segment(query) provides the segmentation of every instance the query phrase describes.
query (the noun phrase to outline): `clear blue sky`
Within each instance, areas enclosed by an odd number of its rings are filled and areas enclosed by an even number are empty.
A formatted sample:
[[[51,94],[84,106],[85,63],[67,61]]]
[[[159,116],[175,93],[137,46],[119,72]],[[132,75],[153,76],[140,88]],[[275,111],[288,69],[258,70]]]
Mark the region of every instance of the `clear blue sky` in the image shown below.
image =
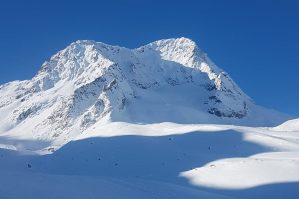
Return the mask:
[[[268,107],[291,114],[299,116],[299,1],[293,0],[253,0],[249,1],[231,0],[175,0],[171,1],[153,0],[117,0],[96,1],[88,0],[77,1],[49,0],[42,1],[22,0],[2,0],[0,4],[0,65],[1,69],[0,78],[0,84],[17,79],[29,79],[35,74],[43,62],[56,52],[62,49],[72,42],[79,39],[89,39],[132,48],[139,46],[158,39],[184,36],[193,39],[210,57],[220,67],[227,71],[242,89],[259,104]]]

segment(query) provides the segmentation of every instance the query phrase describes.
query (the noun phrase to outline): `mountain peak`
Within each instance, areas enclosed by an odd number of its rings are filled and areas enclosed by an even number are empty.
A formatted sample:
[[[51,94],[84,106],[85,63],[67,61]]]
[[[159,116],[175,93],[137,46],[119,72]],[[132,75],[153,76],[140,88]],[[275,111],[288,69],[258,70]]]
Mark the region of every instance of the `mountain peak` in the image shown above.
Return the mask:
[[[181,38],[177,38],[163,39],[152,42],[144,46],[149,47],[159,50],[162,52],[167,51],[176,51],[181,52],[185,50],[190,51],[199,50],[199,49],[194,41],[188,38],[182,37]]]
[[[167,44],[175,46],[196,46],[196,43],[192,40],[188,38],[184,37],[179,37],[181,38],[174,38],[164,39],[158,40],[154,42],[151,43],[154,44],[155,44],[159,46],[159,45],[163,45]]]

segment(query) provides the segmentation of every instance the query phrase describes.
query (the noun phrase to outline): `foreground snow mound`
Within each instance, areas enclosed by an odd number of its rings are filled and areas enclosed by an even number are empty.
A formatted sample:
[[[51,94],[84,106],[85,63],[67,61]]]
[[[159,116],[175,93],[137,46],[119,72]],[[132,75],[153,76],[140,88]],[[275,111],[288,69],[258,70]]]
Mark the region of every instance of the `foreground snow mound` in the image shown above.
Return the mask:
[[[46,198],[50,199],[59,198],[71,199],[88,198],[92,199],[101,198],[155,198],[159,199],[204,198],[218,199],[223,198],[239,199],[264,198],[278,199],[291,198],[299,194],[298,188],[299,184],[299,132],[281,132],[273,131],[268,128],[246,127],[229,125],[157,123],[145,125],[119,122],[113,122],[90,129],[58,149],[53,148],[52,153],[45,155],[37,155],[31,150],[39,145],[43,147],[47,144],[40,140],[26,140],[16,137],[0,136],[0,198],[16,199],[21,198]]]
[[[294,120],[290,120],[276,127],[272,128],[273,130],[280,131],[295,131],[299,132],[299,119],[292,119]]]

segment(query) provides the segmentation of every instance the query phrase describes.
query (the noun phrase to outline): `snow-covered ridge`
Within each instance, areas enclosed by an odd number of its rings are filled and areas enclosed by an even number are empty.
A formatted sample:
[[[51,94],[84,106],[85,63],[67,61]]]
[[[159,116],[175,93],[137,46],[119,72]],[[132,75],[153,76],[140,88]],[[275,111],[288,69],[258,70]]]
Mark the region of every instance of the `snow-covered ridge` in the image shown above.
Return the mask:
[[[271,111],[257,107],[253,102],[234,82],[229,75],[215,65],[199,47],[192,40],[185,38],[160,40],[135,49],[130,49],[122,47],[109,45],[99,42],[83,40],[74,42],[64,49],[60,51],[44,63],[36,75],[30,80],[11,82],[0,87],[0,114],[4,116],[0,118],[0,132],[11,134],[25,132],[41,139],[68,139],[89,128],[111,121],[118,121],[138,123],[172,122],[185,123],[245,123],[249,125],[271,125],[282,121],[286,117],[271,118],[265,121],[265,117],[271,115]]]
[[[280,125],[273,128],[272,129],[272,130],[279,131],[295,131],[299,132],[299,119],[295,119],[287,121]]]

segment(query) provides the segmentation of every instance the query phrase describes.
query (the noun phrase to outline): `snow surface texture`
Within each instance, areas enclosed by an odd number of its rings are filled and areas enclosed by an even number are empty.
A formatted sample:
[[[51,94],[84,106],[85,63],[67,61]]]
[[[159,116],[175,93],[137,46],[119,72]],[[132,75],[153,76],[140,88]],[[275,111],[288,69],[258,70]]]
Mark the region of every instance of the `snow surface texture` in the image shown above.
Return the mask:
[[[234,82],[229,75],[215,65],[194,42],[186,38],[159,40],[134,50],[92,41],[77,41],[55,55],[42,65],[41,69],[32,80],[10,82],[0,87],[0,198],[78,198],[243,198],[256,198],[260,197],[283,198],[298,194],[299,144],[298,121],[294,120],[273,128],[268,128],[286,121],[289,117],[283,114],[257,106]]]

